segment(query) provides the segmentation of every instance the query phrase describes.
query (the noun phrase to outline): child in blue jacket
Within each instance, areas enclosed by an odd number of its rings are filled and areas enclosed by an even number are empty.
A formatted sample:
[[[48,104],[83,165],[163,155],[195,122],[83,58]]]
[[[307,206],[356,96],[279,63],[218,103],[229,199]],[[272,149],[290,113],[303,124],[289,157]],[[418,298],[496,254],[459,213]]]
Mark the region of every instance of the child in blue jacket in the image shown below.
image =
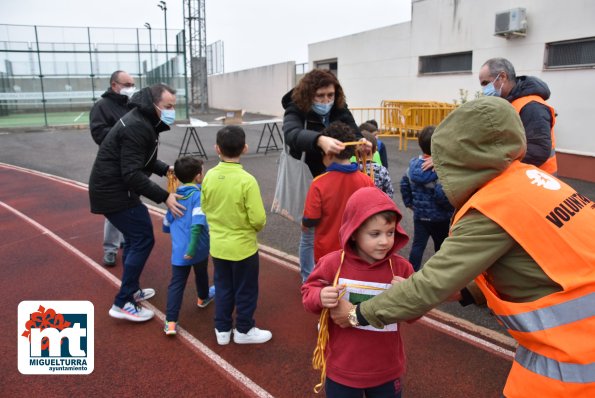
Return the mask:
[[[422,166],[425,160],[431,157],[431,139],[435,126],[427,126],[419,133],[418,142],[423,154],[411,160],[408,168],[400,183],[400,190],[405,206],[413,211],[414,221],[414,235],[409,260],[416,272],[420,269],[424,251],[430,237],[432,237],[435,251],[439,250],[444,239],[448,236],[450,222],[454,209],[449,203],[436,174],[433,168],[424,170]]]
[[[175,192],[183,197],[177,200],[186,208],[183,217],[174,218],[169,210],[163,220],[163,231],[171,234],[172,242],[172,275],[168,290],[166,317],[164,331],[166,335],[175,335],[177,331],[178,318],[183,296],[184,290],[191,268],[194,268],[195,280],[198,294],[197,307],[204,308],[214,299],[214,286],[209,289],[208,276],[209,234],[206,218],[201,208],[201,184],[204,176],[202,161],[191,156],[185,156],[176,160],[174,167],[175,176],[182,184]]]

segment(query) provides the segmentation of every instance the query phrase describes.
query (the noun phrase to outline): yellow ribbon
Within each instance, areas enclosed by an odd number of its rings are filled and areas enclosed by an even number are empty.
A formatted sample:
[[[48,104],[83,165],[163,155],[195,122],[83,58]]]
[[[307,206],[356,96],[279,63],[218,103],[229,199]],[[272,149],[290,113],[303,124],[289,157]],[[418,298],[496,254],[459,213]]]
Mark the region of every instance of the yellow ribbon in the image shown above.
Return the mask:
[[[361,154],[356,151],[355,155],[359,167],[361,167],[362,172],[367,175],[371,178],[372,182],[374,182],[374,170],[373,165],[371,160],[370,165],[369,171],[367,168],[367,156],[364,150]],[[350,146],[365,145],[365,142],[361,141],[353,141],[349,142],[344,142],[343,145],[346,146]]]
[[[167,191],[170,193],[175,193],[177,190],[178,185],[178,181],[176,177],[174,172],[170,170],[168,170],[167,175],[168,183],[167,187]]]

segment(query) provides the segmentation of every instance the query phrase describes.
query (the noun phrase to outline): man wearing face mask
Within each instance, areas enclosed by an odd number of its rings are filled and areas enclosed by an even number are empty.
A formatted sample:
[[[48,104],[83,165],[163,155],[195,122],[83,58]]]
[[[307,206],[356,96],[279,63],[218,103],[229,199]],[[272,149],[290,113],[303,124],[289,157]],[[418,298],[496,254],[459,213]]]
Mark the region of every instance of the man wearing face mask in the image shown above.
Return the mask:
[[[176,201],[181,196],[168,192],[150,179],[151,174],[165,176],[168,171],[173,168],[157,158],[159,136],[161,132],[169,130],[175,119],[176,90],[164,84],[158,84],[142,89],[131,97],[130,105],[133,109],[118,120],[102,142],[92,169],[89,184],[89,194],[92,213],[102,214],[119,230],[123,233],[125,240],[122,282],[120,289],[109,312],[111,317],[139,322],[151,319],[155,313],[142,307],[140,302],[155,295],[154,289],[140,289],[140,276],[154,244],[153,228],[147,207],[142,203],[140,197],[144,196],[156,203],[165,203],[174,216],[182,216],[185,208]]]
[[[498,96],[509,101],[518,112],[526,132],[527,144],[527,152],[521,162],[534,165],[551,174],[557,174],[557,164],[555,150],[555,139],[554,135],[555,113],[554,109],[545,102],[550,96],[550,91],[546,83],[537,77],[529,76],[516,76],[514,66],[505,58],[491,58],[482,65],[479,74],[479,80],[483,90],[483,94],[487,96]]]
[[[133,77],[126,72],[121,70],[114,71],[110,78],[110,87],[103,93],[101,97],[93,106],[90,112],[90,128],[92,137],[95,142],[100,145],[111,128],[115,125],[117,121],[129,111],[128,103],[129,99],[135,92],[135,83]],[[103,263],[109,267],[113,267],[116,263],[116,258],[117,252],[123,242],[123,235],[105,218],[104,227],[104,235],[103,248],[104,252]]]

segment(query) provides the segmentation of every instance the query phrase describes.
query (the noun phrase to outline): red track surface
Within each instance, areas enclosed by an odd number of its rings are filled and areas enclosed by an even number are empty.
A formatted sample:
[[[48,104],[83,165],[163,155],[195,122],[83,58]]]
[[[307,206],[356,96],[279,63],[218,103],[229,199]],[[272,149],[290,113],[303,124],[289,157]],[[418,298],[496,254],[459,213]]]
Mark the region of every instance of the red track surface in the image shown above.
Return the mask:
[[[1,318],[7,320],[5,331],[0,337],[0,397],[69,396],[164,396],[232,397],[255,396],[297,397],[313,396],[312,387],[317,382],[318,374],[310,368],[311,354],[315,344],[317,317],[302,310],[299,291],[300,281],[298,273],[268,256],[261,256],[260,297],[255,317],[258,325],[273,332],[273,339],[265,345],[239,345],[217,346],[213,330],[214,305],[201,310],[194,306],[195,289],[188,283],[179,325],[188,332],[167,338],[162,331],[162,320],[157,318],[145,323],[137,324],[108,317],[108,310],[117,291],[117,280],[121,275],[121,264],[106,270],[101,266],[103,218],[89,212],[87,191],[84,187],[0,165],[0,259]],[[510,360],[428,326],[423,322],[402,325],[409,363],[404,385],[406,397],[499,397],[510,366]],[[17,367],[17,339],[21,330],[17,322],[17,305],[24,300],[89,300],[95,305],[95,367],[92,375],[46,376],[20,374]],[[161,216],[153,211],[156,245],[141,278],[142,286],[155,288],[158,294],[149,302],[164,313],[170,272],[170,237],[160,232]]]

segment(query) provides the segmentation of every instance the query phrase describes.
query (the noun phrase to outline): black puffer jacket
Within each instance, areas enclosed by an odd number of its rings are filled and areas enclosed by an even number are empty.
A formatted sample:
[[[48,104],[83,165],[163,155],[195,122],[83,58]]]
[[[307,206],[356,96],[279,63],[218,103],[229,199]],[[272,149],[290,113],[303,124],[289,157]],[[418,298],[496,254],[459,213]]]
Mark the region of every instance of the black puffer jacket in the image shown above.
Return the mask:
[[[301,153],[305,151],[306,155],[305,161],[314,177],[323,173],[327,169],[322,162],[322,152],[316,144],[318,138],[325,127],[321,116],[312,111],[310,111],[305,114],[294,104],[291,98],[293,90],[291,90],[282,97],[282,105],[285,110],[283,122],[283,129],[285,141],[290,149],[290,154],[297,159],[301,158]],[[346,105],[343,109],[339,109],[333,106],[330,113],[330,122],[339,121],[347,124],[352,128],[358,139],[362,137],[361,133],[358,128],[351,113]]]
[[[128,98],[127,96],[116,93],[110,88],[102,94],[102,98],[94,104],[90,112],[90,128],[93,139],[99,146],[110,130],[122,116],[124,116],[130,109],[128,105]]]
[[[168,192],[148,178],[153,173],[163,176],[167,173],[169,165],[157,159],[157,154],[159,133],[170,128],[158,118],[149,87],[146,87],[133,96],[130,103],[134,109],[122,117],[110,131],[100,146],[91,174],[89,184],[89,192],[91,209],[92,213],[103,214],[115,212],[136,206],[141,203],[140,196],[146,197],[157,203],[162,203],[168,198]]]
[[[552,145],[551,135],[552,123],[552,118],[549,108],[538,102],[531,102],[523,107],[519,115],[525,129],[527,141],[527,150],[522,162],[540,167],[550,157]],[[530,76],[519,76],[516,80],[516,84],[509,95],[506,99],[511,102],[519,98],[531,95],[536,95],[540,97],[545,101],[550,97],[550,91],[546,83],[538,78]]]

